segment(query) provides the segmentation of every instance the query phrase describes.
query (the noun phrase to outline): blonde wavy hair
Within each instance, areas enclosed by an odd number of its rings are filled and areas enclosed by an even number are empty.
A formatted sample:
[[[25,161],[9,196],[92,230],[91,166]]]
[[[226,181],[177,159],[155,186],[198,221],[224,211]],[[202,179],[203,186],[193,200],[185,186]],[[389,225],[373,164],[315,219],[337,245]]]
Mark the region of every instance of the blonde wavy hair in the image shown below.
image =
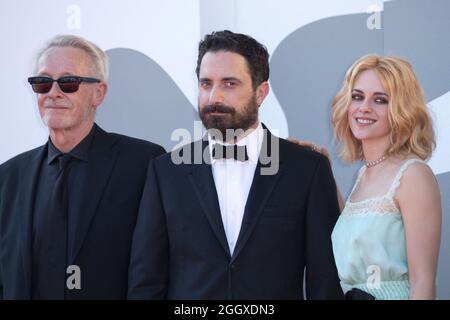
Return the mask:
[[[373,70],[379,78],[389,97],[388,110],[388,117],[391,128],[390,141],[390,147],[384,152],[387,156],[399,154],[414,154],[424,160],[430,157],[435,147],[435,136],[432,121],[427,109],[422,89],[409,62],[399,57],[371,55],[366,55],[356,60],[347,71],[341,88],[332,101],[332,121],[335,137],[341,145],[340,155],[344,161],[351,162],[363,159],[362,144],[352,134],[348,120],[348,109],[352,101],[352,96],[351,92],[354,86],[355,80],[360,73],[367,70]]]

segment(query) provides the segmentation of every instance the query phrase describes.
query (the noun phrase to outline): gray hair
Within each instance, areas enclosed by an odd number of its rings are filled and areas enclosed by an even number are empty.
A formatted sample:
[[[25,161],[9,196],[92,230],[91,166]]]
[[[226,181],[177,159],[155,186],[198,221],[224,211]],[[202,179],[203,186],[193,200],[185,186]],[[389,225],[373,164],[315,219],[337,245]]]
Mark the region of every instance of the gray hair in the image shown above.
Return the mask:
[[[72,35],[57,35],[49,40],[43,48],[39,52],[37,56],[35,69],[37,69],[38,62],[44,53],[49,49],[53,47],[70,47],[80,49],[87,53],[91,60],[95,72],[97,73],[96,76],[100,78],[101,81],[107,81],[109,69],[108,64],[108,58],[104,51],[100,49],[97,45],[81,37]]]

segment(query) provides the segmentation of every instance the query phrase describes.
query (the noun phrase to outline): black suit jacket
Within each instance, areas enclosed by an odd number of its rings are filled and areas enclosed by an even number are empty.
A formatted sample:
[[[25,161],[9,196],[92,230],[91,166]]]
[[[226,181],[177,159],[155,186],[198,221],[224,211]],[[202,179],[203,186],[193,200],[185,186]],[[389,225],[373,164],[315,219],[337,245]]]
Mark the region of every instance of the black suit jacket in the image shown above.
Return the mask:
[[[262,160],[257,166],[245,209],[242,225],[234,253],[230,255],[222,221],[217,195],[210,165],[205,163],[199,164],[174,164],[170,153],[155,160],[150,165],[133,241],[129,280],[129,299],[303,299],[303,278],[306,269],[306,297],[312,299],[337,299],[342,297],[333,255],[330,236],[339,214],[335,183],[328,160],[320,154],[269,134],[263,144],[262,154],[266,153],[265,145],[271,151],[271,142],[279,141],[279,169],[276,175],[261,175]],[[196,148],[202,150],[206,147],[206,142],[199,141],[171,154],[190,152],[192,159]]]
[[[91,148],[89,162],[89,171],[84,180],[83,194],[84,200],[73,204],[80,213],[75,228],[74,251],[69,260],[70,264],[78,265],[81,270],[81,290],[68,290],[68,298],[81,299],[126,299],[127,289],[127,274],[129,263],[132,235],[143,190],[148,163],[153,158],[165,152],[163,148],[153,143],[103,131],[98,126]],[[32,221],[38,176],[42,163],[48,148],[44,145],[15,157],[0,166],[0,298],[9,299],[29,299],[31,295]]]

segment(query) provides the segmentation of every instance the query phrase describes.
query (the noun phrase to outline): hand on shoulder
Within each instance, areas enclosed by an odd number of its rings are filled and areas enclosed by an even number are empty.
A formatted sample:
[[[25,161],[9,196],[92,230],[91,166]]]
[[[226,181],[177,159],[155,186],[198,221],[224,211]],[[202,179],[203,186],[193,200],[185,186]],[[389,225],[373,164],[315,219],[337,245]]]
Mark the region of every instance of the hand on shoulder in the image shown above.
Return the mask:
[[[329,153],[327,149],[323,146],[319,146],[314,143],[310,141],[302,140],[296,139],[298,138],[289,137],[287,140],[291,142],[300,146],[307,147],[314,151],[319,153],[325,156],[331,164],[331,161]]]

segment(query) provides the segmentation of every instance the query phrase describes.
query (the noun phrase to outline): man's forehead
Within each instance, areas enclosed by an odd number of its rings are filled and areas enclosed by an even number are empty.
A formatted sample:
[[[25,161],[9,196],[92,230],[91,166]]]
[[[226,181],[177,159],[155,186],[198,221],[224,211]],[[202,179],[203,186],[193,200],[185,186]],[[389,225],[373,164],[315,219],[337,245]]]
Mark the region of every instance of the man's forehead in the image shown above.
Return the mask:
[[[245,77],[245,74],[250,75],[247,63],[244,57],[237,53],[226,51],[208,51],[203,57],[200,67],[200,78],[210,75],[217,75],[225,78],[232,77]]]
[[[82,50],[77,48],[67,47],[52,47],[43,52],[38,61],[37,68],[39,73],[49,71],[60,72],[64,72],[65,69],[68,74],[75,71],[88,71],[91,66],[91,62],[89,57],[87,53]]]

